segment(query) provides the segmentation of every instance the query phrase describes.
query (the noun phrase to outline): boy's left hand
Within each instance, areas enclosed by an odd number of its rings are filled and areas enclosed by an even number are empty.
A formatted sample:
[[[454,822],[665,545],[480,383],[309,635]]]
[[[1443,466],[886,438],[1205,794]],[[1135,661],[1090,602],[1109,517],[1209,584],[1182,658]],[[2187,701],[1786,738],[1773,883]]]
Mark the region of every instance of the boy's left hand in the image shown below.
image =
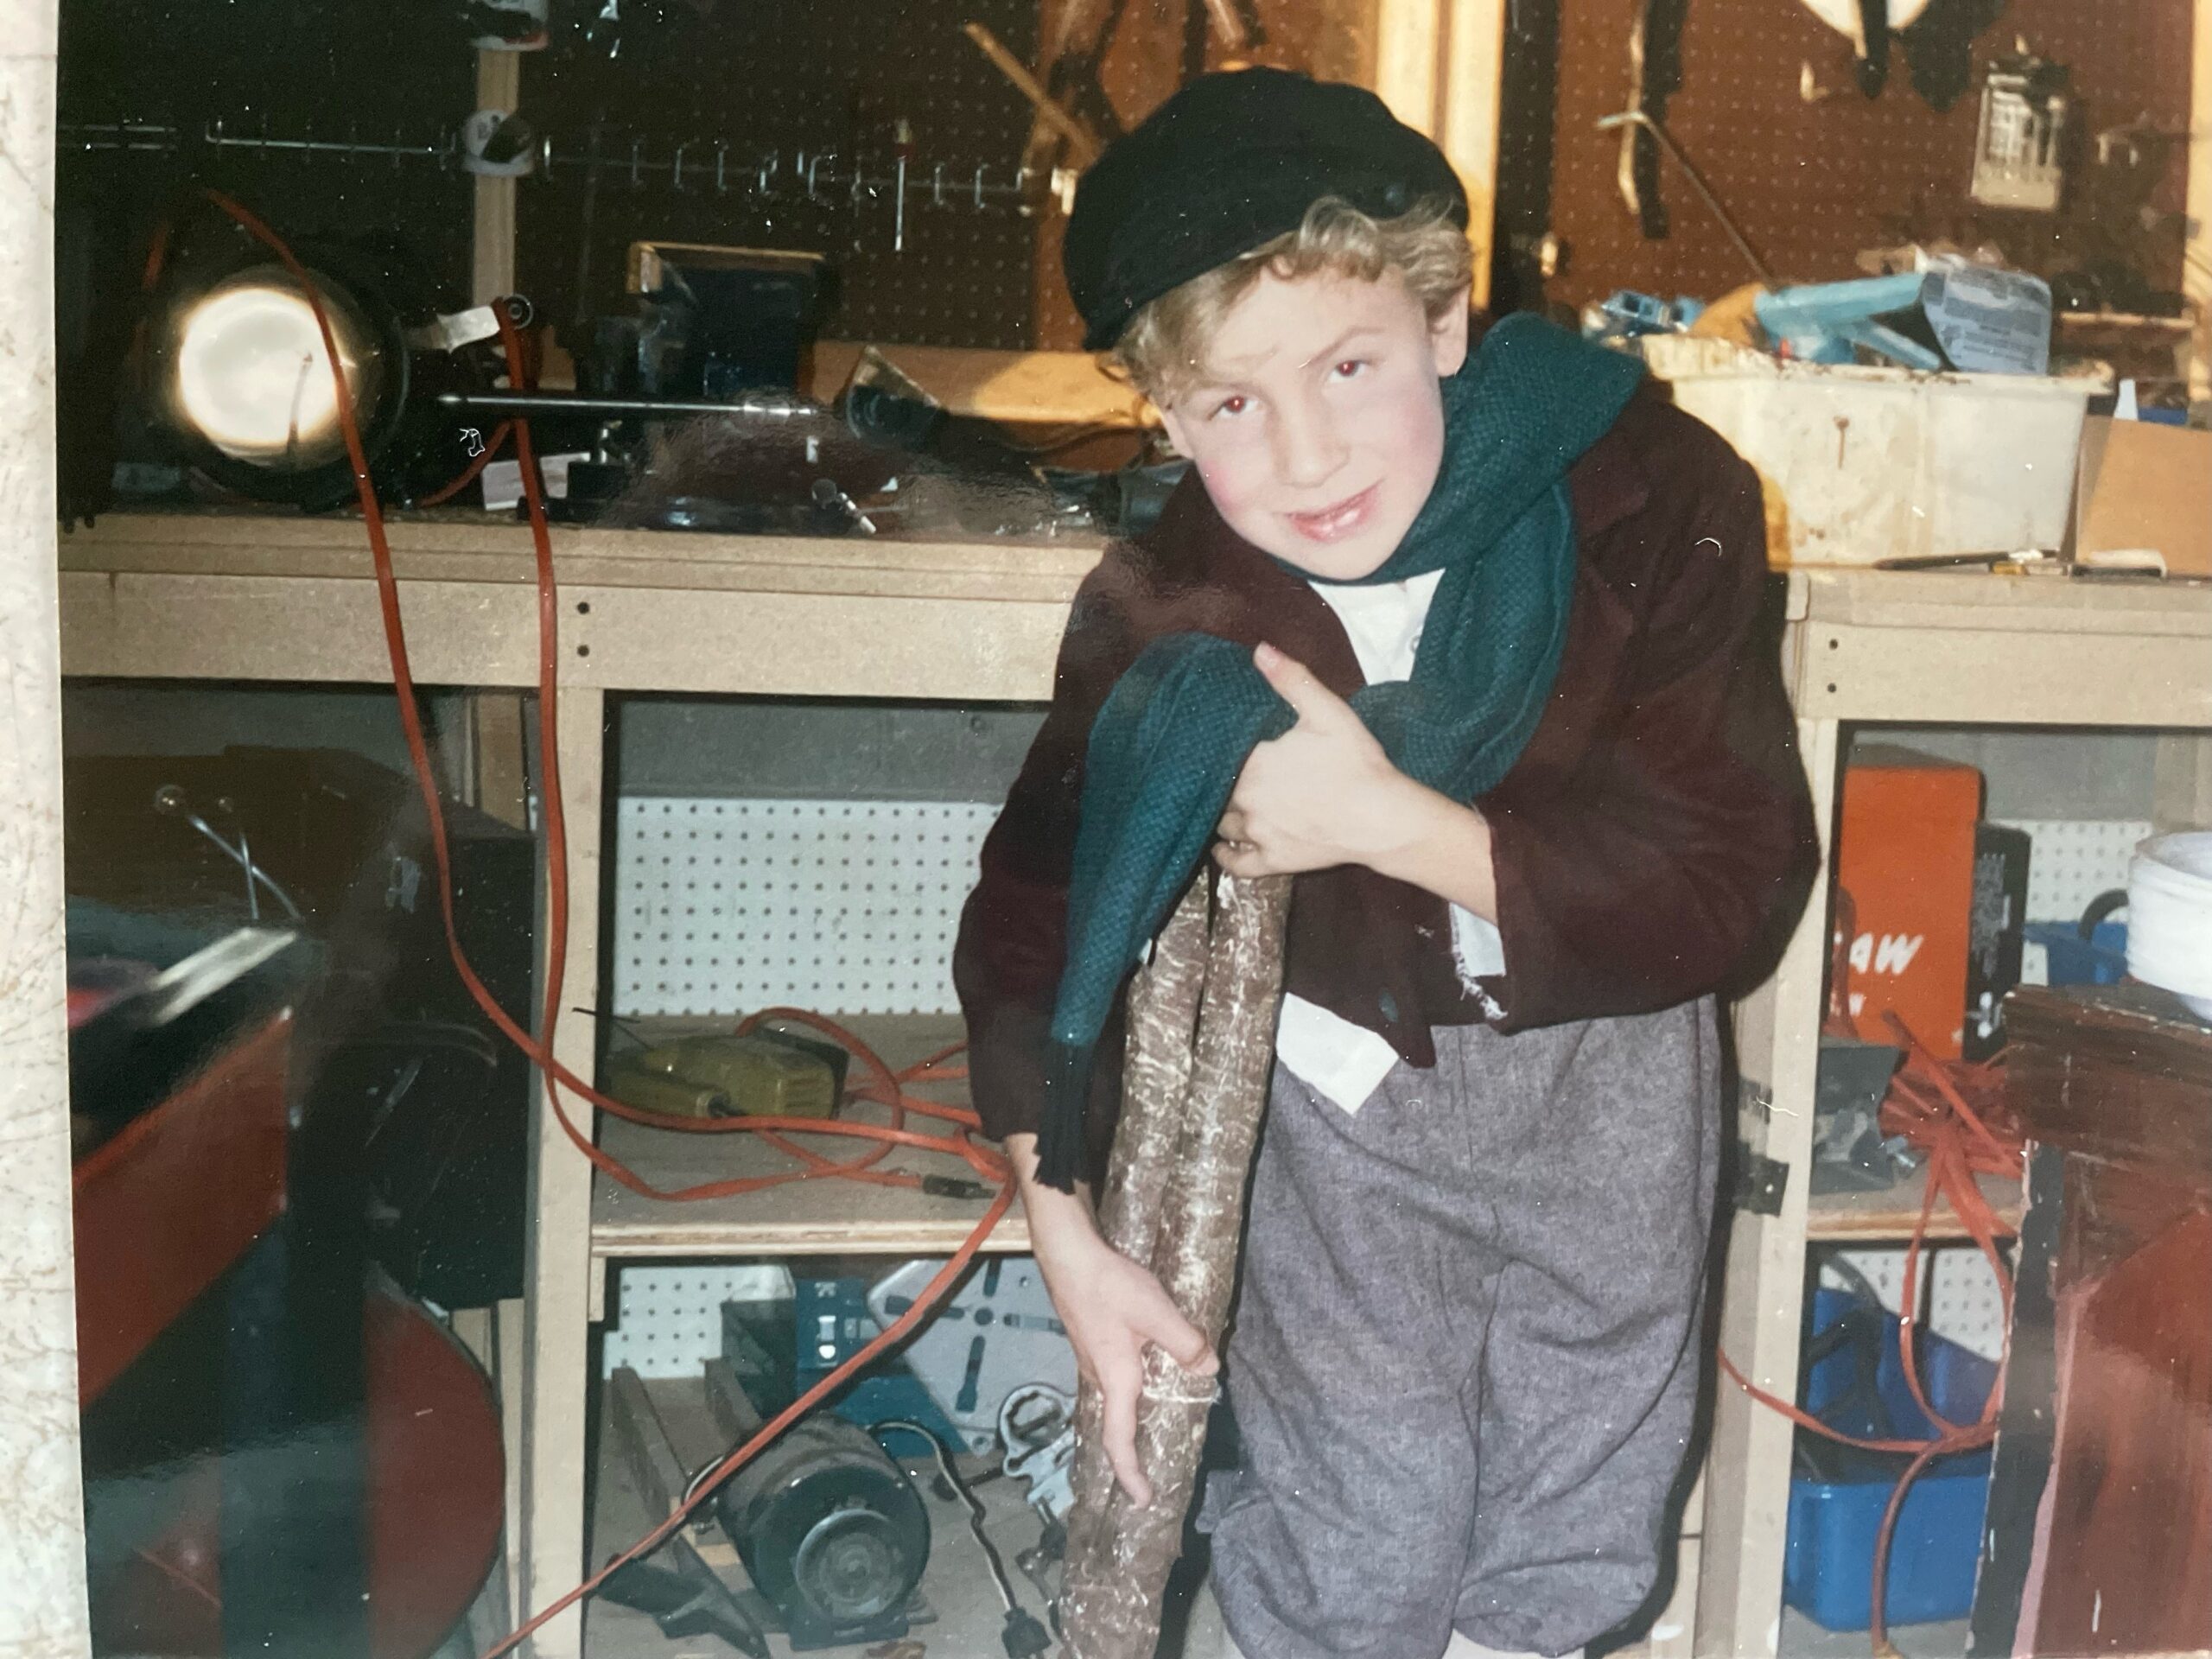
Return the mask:
[[[1257,746],[1243,766],[1220,824],[1214,857],[1222,868],[1238,877],[1301,873],[1352,862],[1380,867],[1418,831],[1425,791],[1397,769],[1349,704],[1327,689],[1305,665],[1264,643],[1254,652],[1255,665],[1297,714],[1297,723],[1285,736]]]

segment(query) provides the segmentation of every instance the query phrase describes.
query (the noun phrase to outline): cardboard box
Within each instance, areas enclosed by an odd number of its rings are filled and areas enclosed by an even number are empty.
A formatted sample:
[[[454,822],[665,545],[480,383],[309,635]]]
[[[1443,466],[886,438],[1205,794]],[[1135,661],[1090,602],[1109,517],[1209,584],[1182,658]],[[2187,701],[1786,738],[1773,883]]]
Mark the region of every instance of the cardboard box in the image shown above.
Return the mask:
[[[2212,577],[2212,433],[2151,423],[2093,417],[2085,423],[2076,482],[2074,552],[2076,558],[2123,550],[2153,548],[2164,556],[2169,575]]]
[[[1849,917],[1852,936],[1844,944],[1846,1010],[1854,1034],[1872,1043],[1897,1040],[1883,1014],[1892,1010],[1927,1049],[1942,1058],[1960,1058],[1966,1017],[1977,830],[1983,781],[1977,769],[1892,746],[1864,744],[1855,747],[1844,778],[1837,861],[1837,928]]]

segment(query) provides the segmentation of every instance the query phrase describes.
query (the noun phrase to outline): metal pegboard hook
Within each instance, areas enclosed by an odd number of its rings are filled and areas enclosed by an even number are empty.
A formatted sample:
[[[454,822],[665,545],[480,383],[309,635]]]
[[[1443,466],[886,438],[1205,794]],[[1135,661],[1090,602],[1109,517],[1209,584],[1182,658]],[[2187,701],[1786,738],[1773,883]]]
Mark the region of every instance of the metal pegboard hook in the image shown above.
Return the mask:
[[[640,187],[642,165],[641,156],[642,148],[642,139],[633,138],[631,144],[629,175],[631,187],[634,189]]]
[[[772,181],[780,168],[780,153],[772,150],[763,156],[759,163],[757,176],[757,191],[763,196],[768,194],[772,188]]]
[[[986,162],[979,162],[975,170],[973,183],[973,204],[976,210],[981,212],[984,207],[984,176],[989,165]]]
[[[809,200],[817,202],[821,200],[817,189],[817,179],[819,169],[825,160],[835,162],[834,153],[827,156],[818,153],[807,160],[805,170],[805,193]]]
[[[715,186],[717,194],[727,194],[726,171],[728,148],[727,143],[718,143],[715,147]]]
[[[671,163],[671,189],[679,193],[683,189],[683,178],[684,157],[689,144],[680,143],[675,147]]]
[[[944,166],[941,162],[934,165],[932,171],[931,190],[933,204],[941,209],[944,205]]]

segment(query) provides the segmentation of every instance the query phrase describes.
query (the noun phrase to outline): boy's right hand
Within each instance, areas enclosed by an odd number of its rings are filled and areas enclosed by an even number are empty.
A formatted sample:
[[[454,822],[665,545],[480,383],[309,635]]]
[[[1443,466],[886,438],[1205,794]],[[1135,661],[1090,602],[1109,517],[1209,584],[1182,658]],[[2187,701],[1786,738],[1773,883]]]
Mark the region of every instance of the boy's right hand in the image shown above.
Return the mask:
[[[1116,1252],[1099,1234],[1086,1199],[1039,1185],[1034,1181],[1033,1136],[1010,1136],[1006,1145],[1020,1175],[1034,1254],[1061,1321],[1066,1326],[1081,1375],[1098,1390],[1103,1402],[1105,1452],[1118,1481],[1133,1503],[1142,1508],[1152,1497],[1135,1447],[1136,1405],[1142,1382],[1143,1351],[1147,1342],[1158,1346],[1185,1370],[1206,1376],[1218,1370],[1218,1361],[1203,1333],[1182,1314],[1153,1274]]]

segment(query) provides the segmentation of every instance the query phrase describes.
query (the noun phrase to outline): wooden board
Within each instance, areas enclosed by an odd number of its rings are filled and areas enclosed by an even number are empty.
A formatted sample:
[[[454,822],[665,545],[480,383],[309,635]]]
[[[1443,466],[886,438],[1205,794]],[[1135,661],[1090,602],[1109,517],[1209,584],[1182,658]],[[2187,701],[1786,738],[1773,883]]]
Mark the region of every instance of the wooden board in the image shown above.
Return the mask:
[[[559,664],[563,683],[593,689],[1017,702],[1046,698],[1069,601],[1100,550],[1096,541],[1033,547],[997,543],[700,537],[664,532],[560,530],[554,535],[561,594]],[[374,586],[359,525],[339,518],[121,514],[69,539],[61,555],[64,670],[92,677],[389,683],[390,672]],[[424,684],[531,687],[537,678],[537,617],[528,532],[522,526],[464,517],[427,517],[395,524],[391,539],[416,677]]]
[[[2103,1160],[2152,1169],[2174,1183],[2212,1195],[2212,1030],[2193,1018],[2172,995],[2145,985],[2113,988],[2024,988],[2008,999],[2007,1097],[2035,1140]]]
[[[1751,1382],[1771,1393],[1791,1396],[1797,1380],[1807,1229],[1806,1168],[1809,1166],[1827,939],[1828,861],[1825,859],[1777,973],[1739,1011],[1738,1052],[1745,1078],[1764,1085],[1778,1110],[1745,1128],[1759,1137],[1751,1148],[1789,1166],[1778,1216],[1738,1211],[1732,1220],[1719,1325],[1722,1347]],[[1694,1637],[1695,1652],[1726,1658],[1773,1651],[1775,1620],[1780,1604],[1792,1426],[1731,1386],[1719,1387],[1707,1476]],[[1823,848],[1832,849],[1840,742],[1837,722],[1800,719],[1797,735]]]
[[[589,1305],[589,1166],[558,1127],[550,1095],[541,1086],[530,1160],[531,1205],[525,1260],[527,1365],[520,1517],[520,1575],[524,1615],[533,1617],[579,1581],[584,1561],[584,1467]],[[564,991],[552,1041],[554,1058],[582,1077],[595,1069],[595,1027],[590,1017],[574,1011],[597,1003],[606,711],[603,696],[570,690],[559,701],[556,741],[567,842],[569,903]],[[561,1659],[581,1651],[581,1613],[571,1607],[533,1638],[536,1659]],[[591,1119],[570,1103],[568,1110],[588,1135]]]
[[[2202,666],[2212,656],[2212,585],[2198,583],[2093,583],[2042,578],[1818,570],[1802,573],[1806,611],[1791,696],[1800,715],[1872,721],[1940,721],[1966,723],[2063,723],[2202,728],[2212,726],[2212,680]]]
[[[2188,126],[2185,219],[2189,226],[2182,283],[2193,315],[2189,390],[2192,402],[2212,397],[2212,0],[2193,0],[2190,118]]]
[[[1903,1243],[1910,1237],[1919,1220],[1927,1181],[1924,1170],[1887,1189],[1872,1192],[1812,1195],[1808,1205],[1808,1237],[1810,1242],[1860,1243]],[[2024,1210],[2023,1185],[2019,1180],[1982,1174],[1976,1183],[1996,1214],[2003,1234],[2017,1232]],[[1939,1201],[1925,1236],[1930,1243],[1957,1243],[1969,1236],[1956,1216]]]
[[[517,178],[481,175],[474,179],[474,226],[471,282],[472,303],[480,305],[516,292]],[[521,105],[521,52],[481,48],[477,53],[476,105],[479,110],[517,111]]]

